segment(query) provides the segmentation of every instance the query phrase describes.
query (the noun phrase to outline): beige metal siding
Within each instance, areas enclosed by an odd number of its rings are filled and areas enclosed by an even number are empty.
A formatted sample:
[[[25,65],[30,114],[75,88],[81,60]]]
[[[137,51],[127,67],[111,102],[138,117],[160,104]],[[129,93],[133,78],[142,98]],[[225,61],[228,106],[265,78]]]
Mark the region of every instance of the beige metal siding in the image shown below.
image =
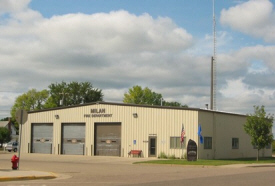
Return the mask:
[[[22,140],[24,144],[30,143],[30,124],[36,122],[53,123],[53,154],[60,154],[61,142],[61,123],[85,123],[86,127],[85,136],[86,136],[85,145],[85,155],[93,155],[94,141],[94,124],[102,122],[106,123],[110,122],[111,123],[117,122],[121,123],[121,156],[127,157],[130,150],[143,150],[142,157],[148,157],[148,144],[149,136],[157,136],[157,156],[162,152],[179,157],[185,153],[186,149],[183,150],[179,149],[170,149],[170,136],[176,136],[180,137],[182,124],[184,124],[186,132],[186,142],[190,139],[196,140],[197,136],[196,132],[198,123],[198,112],[193,110],[177,110],[161,108],[142,107],[101,104],[97,104],[95,105],[91,105],[71,108],[67,108],[60,110],[53,110],[44,112],[30,113],[27,123],[24,126]],[[112,114],[112,117],[84,117],[84,115],[91,115],[91,109],[105,109],[105,114]],[[27,154],[27,146],[23,145],[22,150]],[[137,113],[138,117],[134,118],[132,113]],[[59,119],[55,119],[55,115],[59,115]],[[136,144],[134,144],[134,140],[136,140]]]
[[[205,112],[201,111],[199,114],[199,121],[202,126],[203,136],[208,136],[212,137],[212,150],[207,150],[203,148],[203,145],[199,145],[199,158],[204,159],[219,159],[234,158],[255,157],[258,150],[255,150],[251,144],[250,137],[244,132],[243,126],[246,121],[246,116],[213,112]],[[260,155],[268,157],[272,156],[272,149],[265,149],[261,151]],[[239,138],[239,149],[232,149],[232,138]]]
[[[208,111],[187,109],[174,109],[162,107],[144,107],[131,105],[111,104],[98,103],[100,104],[83,105],[76,107],[53,110],[45,111],[41,112],[29,113],[27,122],[23,124],[21,150],[25,153],[30,152],[31,136],[31,123],[53,123],[53,154],[60,154],[61,150],[61,123],[85,123],[85,150],[84,154],[89,156],[94,155],[94,143],[95,123],[121,123],[121,157],[127,157],[130,150],[142,150],[142,157],[148,157],[148,151],[149,145],[148,141],[150,136],[157,136],[157,155],[163,152],[167,155],[174,155],[179,158],[186,153],[187,143],[190,138],[198,144],[198,158],[203,159],[240,158],[238,157],[255,157],[257,151],[251,146],[249,136],[244,132],[243,127],[245,120],[245,116]],[[185,149],[170,149],[170,137],[180,137],[182,125],[183,123],[186,132],[185,137]],[[212,137],[212,150],[205,150],[203,144],[199,144],[198,135],[198,126],[200,123],[202,127],[202,135]],[[239,138],[239,149],[232,149],[232,138]],[[266,149],[259,153],[263,156],[271,156],[272,149]],[[98,114],[102,117],[92,117],[94,114]],[[137,119],[132,115],[137,112]],[[56,119],[55,115],[59,115],[59,119]],[[93,113],[97,111],[102,113]]]
[[[212,149],[204,149],[204,144],[201,144],[197,139],[198,149],[198,158],[201,159],[214,159],[214,141],[216,140],[213,140],[214,136],[214,115],[216,113],[212,112],[204,112],[200,111],[198,116],[199,120],[198,124],[202,125],[201,126],[202,132],[202,136],[205,137],[212,137]],[[198,128],[197,131],[198,133]],[[198,140],[198,137],[197,138]]]

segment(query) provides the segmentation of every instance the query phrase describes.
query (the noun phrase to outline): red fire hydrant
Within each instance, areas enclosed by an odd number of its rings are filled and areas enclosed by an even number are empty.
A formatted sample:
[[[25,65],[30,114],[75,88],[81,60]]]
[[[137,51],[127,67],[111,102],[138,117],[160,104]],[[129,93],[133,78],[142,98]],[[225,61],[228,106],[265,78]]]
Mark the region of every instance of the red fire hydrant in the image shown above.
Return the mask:
[[[18,165],[19,159],[16,155],[13,155],[11,159],[12,164],[12,168],[13,170],[17,170],[18,169]]]

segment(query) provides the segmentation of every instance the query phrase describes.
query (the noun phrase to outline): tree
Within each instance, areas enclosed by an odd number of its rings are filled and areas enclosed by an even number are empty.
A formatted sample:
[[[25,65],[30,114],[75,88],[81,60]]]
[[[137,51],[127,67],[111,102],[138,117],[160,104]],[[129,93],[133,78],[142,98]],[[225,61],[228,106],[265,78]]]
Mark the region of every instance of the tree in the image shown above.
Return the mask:
[[[29,111],[39,110],[47,108],[52,108],[60,106],[60,100],[64,101],[64,105],[73,105],[98,101],[103,101],[103,95],[101,90],[93,88],[91,83],[87,82],[80,83],[76,82],[72,82],[68,84],[64,82],[59,84],[57,83],[49,85],[50,90],[46,90],[38,91],[36,89],[32,89],[25,93],[17,97],[13,106],[11,110],[12,121],[17,129],[19,128],[17,121],[16,123],[15,115],[17,110],[22,109]]]
[[[124,96],[123,102],[126,103],[140,104],[153,105],[173,106],[177,106],[182,107],[182,106],[180,103],[176,102],[168,102],[164,100],[161,94],[152,91],[152,90],[147,87],[146,86],[143,90],[141,86],[136,85],[129,89],[128,93],[125,93]],[[187,107],[186,105],[183,107]]]
[[[257,148],[257,162],[259,159],[259,151],[272,143],[273,139],[272,128],[274,117],[270,114],[266,114],[264,107],[264,106],[258,107],[260,106],[254,106],[254,114],[248,114],[246,122],[244,126],[244,129],[247,134],[251,136],[251,144]]]
[[[147,87],[143,89],[142,88],[141,86],[136,85],[129,89],[128,93],[125,93],[124,96],[123,102],[126,103],[142,104],[153,105],[161,105],[161,103],[162,95],[154,92],[152,91]]]
[[[51,108],[53,107],[75,105],[85,103],[94,102],[103,100],[103,97],[102,90],[94,88],[90,82],[84,82],[80,83],[76,82],[72,82],[68,84],[65,82],[60,82],[62,83],[57,83],[49,85],[49,89],[50,96],[45,105],[46,108]],[[61,99],[63,101],[60,103]]]
[[[44,108],[44,104],[48,98],[49,94],[47,90],[37,91],[36,89],[32,89],[27,92],[17,97],[13,106],[11,110],[11,114],[12,118],[15,118],[16,111],[20,109],[23,109],[27,111],[39,110]]]
[[[185,105],[180,104],[182,103],[176,102],[170,102],[164,101],[163,104],[165,106],[180,107],[187,107],[185,108],[189,107],[185,104]]]
[[[11,135],[10,131],[6,128],[4,127],[0,127],[0,143],[2,147],[2,144],[10,141],[11,139]]]
[[[0,119],[0,121],[8,121],[9,119],[9,117],[4,118]]]
[[[16,98],[15,102],[11,109],[11,116],[12,116],[11,120],[14,124],[17,130],[18,130],[19,126],[15,118],[16,111],[20,109],[23,109],[27,111],[39,110],[44,108],[44,104],[48,98],[49,95],[47,90],[37,91],[36,89],[32,89],[25,93],[24,93]]]

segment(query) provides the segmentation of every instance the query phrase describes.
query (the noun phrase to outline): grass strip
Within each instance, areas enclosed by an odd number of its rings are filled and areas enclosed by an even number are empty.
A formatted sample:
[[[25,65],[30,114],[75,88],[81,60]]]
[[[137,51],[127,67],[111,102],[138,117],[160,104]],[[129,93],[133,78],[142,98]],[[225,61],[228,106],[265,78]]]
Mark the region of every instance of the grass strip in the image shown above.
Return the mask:
[[[269,157],[271,158],[262,158],[258,161],[255,160],[255,158],[251,159],[252,158],[246,159],[236,159],[218,160],[204,160],[200,159],[196,161],[188,161],[184,159],[164,159],[154,160],[139,162],[135,162],[135,164],[159,164],[178,165],[195,165],[214,166],[228,165],[237,164],[256,164],[275,163],[275,158],[273,157]]]

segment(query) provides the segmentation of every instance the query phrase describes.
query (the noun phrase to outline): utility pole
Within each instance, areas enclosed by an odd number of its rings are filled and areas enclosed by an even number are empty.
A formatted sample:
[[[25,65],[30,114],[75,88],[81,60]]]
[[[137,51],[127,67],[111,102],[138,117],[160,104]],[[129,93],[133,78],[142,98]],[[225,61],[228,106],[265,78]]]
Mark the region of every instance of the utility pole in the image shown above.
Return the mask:
[[[64,93],[64,90],[63,92],[58,94],[62,95],[62,99],[60,101],[60,106],[64,106],[64,99],[65,95],[69,94],[68,93]]]
[[[212,110],[216,110],[216,65],[217,61],[216,56],[216,28],[215,11],[215,0],[213,0],[213,56],[211,58],[211,89],[210,93],[211,93],[210,105],[210,109]]]

